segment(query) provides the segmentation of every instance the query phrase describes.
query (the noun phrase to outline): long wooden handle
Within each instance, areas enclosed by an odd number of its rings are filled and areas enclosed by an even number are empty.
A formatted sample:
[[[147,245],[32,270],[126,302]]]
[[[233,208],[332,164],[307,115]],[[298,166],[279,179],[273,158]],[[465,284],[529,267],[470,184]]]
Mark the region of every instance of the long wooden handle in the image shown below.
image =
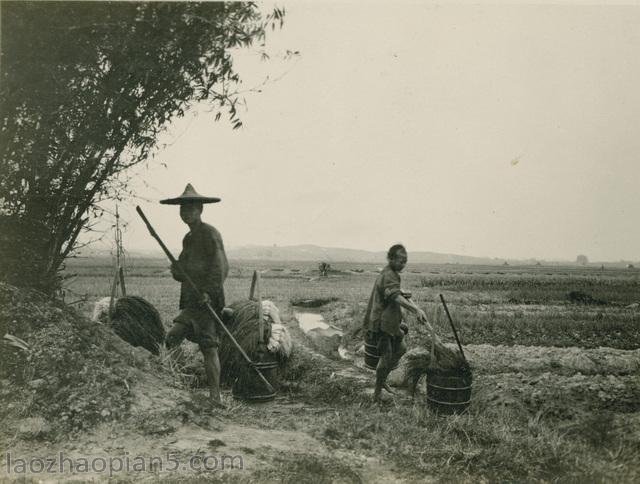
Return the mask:
[[[234,337],[227,328],[209,303],[205,303],[208,310],[218,324],[229,338],[245,360],[255,371],[270,392],[274,391],[272,386],[262,373],[255,365]],[[181,272],[184,279],[197,293],[201,297],[203,296],[200,290],[191,279],[186,272],[180,265],[160,238],[155,231],[139,206],[135,209],[146,225],[149,232],[157,241],[169,259],[178,269]]]
[[[432,367],[436,367],[435,345],[437,336],[436,337],[435,331],[432,326],[431,331],[431,342],[430,353],[429,366]]]
[[[254,301],[255,297],[255,291],[257,282],[258,274],[257,270],[254,270],[249,294],[249,299]]]
[[[126,289],[124,275],[124,270],[122,266],[120,266],[118,270],[119,280],[121,289],[121,293],[123,297],[126,297]]]
[[[256,290],[258,307],[259,329],[259,342],[264,344],[264,328],[263,313],[261,292],[260,274],[256,269],[255,273],[256,277]]]
[[[441,293],[439,296],[444,307],[446,314],[451,326],[457,343],[461,354],[465,362],[467,361],[461,344],[458,335],[457,331],[451,317],[447,306],[443,296]]]
[[[177,261],[155,231],[149,221],[146,217],[140,206],[136,206],[136,210],[139,215],[142,219],[146,226],[151,236],[156,239],[159,244],[171,262],[177,264]],[[180,271],[184,273],[180,267]]]

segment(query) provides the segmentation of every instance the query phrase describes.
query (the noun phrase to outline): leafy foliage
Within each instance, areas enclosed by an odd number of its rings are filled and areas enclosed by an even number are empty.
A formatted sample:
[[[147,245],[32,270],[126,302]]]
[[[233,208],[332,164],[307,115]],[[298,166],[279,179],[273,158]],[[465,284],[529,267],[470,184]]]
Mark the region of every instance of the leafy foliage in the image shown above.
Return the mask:
[[[331,267],[329,263],[324,261],[319,263],[318,268],[319,272],[321,276],[326,277],[331,269]]]
[[[581,254],[576,257],[576,263],[584,266],[588,264],[588,257],[585,255]]]
[[[59,267],[76,246],[77,237],[92,216],[100,213],[99,203],[106,199],[120,197],[127,186],[122,174],[129,168],[148,159],[153,151],[159,134],[175,116],[182,116],[193,102],[208,101],[218,111],[216,119],[226,111],[234,128],[242,126],[236,108],[238,100],[235,88],[241,81],[233,65],[232,50],[264,41],[267,27],[282,24],[284,12],[277,9],[264,16],[253,3],[183,2],[2,2],[2,44],[0,100],[3,114],[0,134],[0,223],[3,235],[0,239],[0,278],[15,284],[52,291],[57,285]]]

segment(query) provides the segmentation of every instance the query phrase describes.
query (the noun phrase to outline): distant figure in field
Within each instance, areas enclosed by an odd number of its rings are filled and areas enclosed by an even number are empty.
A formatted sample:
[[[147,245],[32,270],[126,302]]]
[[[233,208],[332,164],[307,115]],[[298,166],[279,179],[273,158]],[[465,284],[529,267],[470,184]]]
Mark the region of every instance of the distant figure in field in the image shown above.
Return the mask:
[[[328,271],[329,271],[331,267],[329,263],[325,262],[321,262],[320,264],[319,262],[319,270],[320,276],[325,277],[328,275]]]
[[[428,324],[426,314],[410,300],[410,293],[401,290],[401,283],[400,272],[405,268],[408,258],[407,252],[404,246],[400,244],[396,244],[389,249],[387,254],[388,264],[380,273],[376,279],[369,301],[364,320],[364,330],[368,332],[368,339],[372,341],[377,340],[378,353],[380,357],[376,370],[376,381],[374,393],[374,401],[380,402],[383,387],[387,392],[393,393],[386,383],[386,379],[388,375],[406,351],[406,346],[403,340],[408,329],[402,320],[402,307],[414,313],[421,322]]]
[[[172,277],[181,283],[179,308],[181,312],[174,320],[174,325],[166,336],[166,346],[170,349],[178,346],[185,338],[198,344],[204,358],[204,364],[210,389],[210,400],[214,406],[223,407],[220,392],[220,364],[218,352],[219,339],[215,321],[206,306],[207,302],[220,316],[225,305],[225,299],[223,285],[228,274],[229,267],[221,236],[217,229],[201,220],[203,204],[220,202],[219,198],[202,196],[196,192],[192,185],[188,184],[183,193],[177,198],[162,200],[162,204],[180,205],[180,216],[183,222],[188,225],[190,230],[183,239],[183,249],[178,260],[178,267],[172,264],[171,269]],[[201,295],[184,279],[183,269],[199,290]]]

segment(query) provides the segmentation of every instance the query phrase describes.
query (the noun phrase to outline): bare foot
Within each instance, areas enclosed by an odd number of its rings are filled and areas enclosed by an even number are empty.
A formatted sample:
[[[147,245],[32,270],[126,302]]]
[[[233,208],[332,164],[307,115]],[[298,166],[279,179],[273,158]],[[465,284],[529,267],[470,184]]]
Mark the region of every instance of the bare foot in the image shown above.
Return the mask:
[[[393,398],[385,396],[384,398],[382,395],[382,391],[378,391],[373,393],[373,402],[377,404],[388,404],[393,402]]]
[[[213,408],[222,409],[227,409],[226,405],[222,402],[222,400],[219,395],[216,399],[216,397],[210,397],[209,401]]]
[[[383,383],[383,389],[387,391],[389,393],[393,395],[396,395],[396,392],[393,390],[391,388],[386,382],[384,385]]]

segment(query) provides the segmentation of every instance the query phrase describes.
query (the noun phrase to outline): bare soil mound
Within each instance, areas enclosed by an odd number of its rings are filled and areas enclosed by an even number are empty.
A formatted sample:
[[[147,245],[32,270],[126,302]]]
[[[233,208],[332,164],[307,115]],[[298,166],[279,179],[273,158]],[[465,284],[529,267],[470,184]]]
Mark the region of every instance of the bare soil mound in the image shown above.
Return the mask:
[[[187,480],[204,478],[218,482],[247,482],[281,480],[296,482],[314,473],[321,482],[363,482],[363,476],[376,476],[388,481],[397,477],[378,461],[351,451],[334,451],[310,434],[306,427],[298,428],[291,419],[308,419],[310,410],[321,411],[328,402],[334,403],[338,394],[347,402],[353,393],[353,379],[340,378],[334,373],[338,366],[329,364],[319,372],[317,367],[327,362],[325,358],[305,348],[296,354],[287,369],[289,381],[307,380],[301,389],[289,384],[268,406],[251,406],[224,396],[228,410],[211,411],[203,391],[187,391],[162,364],[162,353],[159,358],[142,349],[130,346],[105,326],[91,321],[69,308],[40,294],[0,284],[0,331],[11,336],[2,347],[0,414],[3,424],[0,436],[3,448],[10,449],[16,459],[53,458],[62,454],[74,462],[62,473],[16,474],[16,467],[0,467],[0,480],[16,475],[47,480],[69,479],[106,480],[108,474],[98,470],[81,471],[77,464],[83,460],[94,462],[112,458],[119,462],[127,456],[150,466],[145,470],[118,467],[116,477],[125,481],[156,481],[160,477]],[[210,471],[190,464],[213,458],[241,460],[242,466]],[[296,396],[302,403],[292,402],[287,394]],[[170,466],[180,462],[179,470]],[[160,461],[151,468],[152,459]]]
[[[570,374],[581,373],[585,375],[621,375],[640,374],[640,350],[623,350],[605,347],[588,349],[575,347],[563,347],[524,346],[520,345],[511,346],[482,344],[484,345],[469,345],[464,348],[467,357],[478,372],[491,374],[515,372],[536,373],[551,372],[563,374]]]
[[[0,369],[1,392],[0,419],[5,423],[0,431],[0,438],[4,441],[18,437],[54,440],[60,436],[94,427],[98,423],[122,418],[128,414],[131,403],[130,385],[150,371],[152,363],[146,350],[131,347],[115,335],[109,328],[91,321],[69,308],[36,292],[20,290],[5,284],[0,284],[0,334],[21,339],[27,345],[14,345],[4,339]]]
[[[551,418],[571,420],[577,417],[605,412],[628,413],[640,411],[640,350],[621,350],[610,348],[598,348],[594,349],[516,346],[468,345],[464,349],[474,373],[473,405],[480,408],[487,408],[504,406],[523,416],[541,414]],[[410,350],[402,365],[391,376],[393,384],[400,386],[407,385],[412,361],[424,361],[424,367],[428,365],[428,351],[421,348]]]
[[[640,411],[640,380],[639,376],[590,375],[579,374],[568,376],[546,373],[538,375],[529,375],[522,373],[504,373],[497,375],[484,375],[478,378],[478,384],[475,398],[487,405],[516,407],[533,416],[537,413],[567,421],[586,414],[597,414],[603,412],[632,413]]]

